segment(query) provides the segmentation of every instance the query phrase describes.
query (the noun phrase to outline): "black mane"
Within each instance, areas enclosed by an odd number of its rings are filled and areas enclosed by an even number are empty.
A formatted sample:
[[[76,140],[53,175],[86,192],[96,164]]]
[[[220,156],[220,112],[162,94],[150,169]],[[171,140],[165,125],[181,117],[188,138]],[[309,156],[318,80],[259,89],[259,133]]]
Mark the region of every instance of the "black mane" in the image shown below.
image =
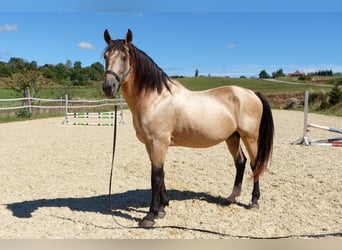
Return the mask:
[[[134,81],[137,88],[137,90],[140,94],[143,90],[146,94],[157,90],[160,95],[164,87],[171,93],[170,82],[172,82],[165,72],[144,52],[139,49],[132,44],[130,44],[129,47],[130,62],[135,77]],[[107,51],[117,49],[125,52],[125,40],[118,39],[111,42],[106,49]]]

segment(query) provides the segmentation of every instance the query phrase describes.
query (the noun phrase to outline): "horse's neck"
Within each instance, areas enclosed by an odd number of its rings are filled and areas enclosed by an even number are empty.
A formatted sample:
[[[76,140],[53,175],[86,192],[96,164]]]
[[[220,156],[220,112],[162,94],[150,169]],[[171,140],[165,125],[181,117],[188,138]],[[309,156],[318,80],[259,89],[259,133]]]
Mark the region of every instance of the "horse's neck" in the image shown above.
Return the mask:
[[[122,88],[123,93],[125,100],[128,105],[129,108],[133,114],[140,113],[142,110],[147,109],[153,106],[154,102],[158,102],[161,98],[165,98],[165,96],[174,95],[175,95],[184,89],[186,88],[178,82],[173,80],[171,81],[174,82],[170,84],[170,92],[165,86],[163,90],[159,95],[157,91],[157,90],[147,93],[143,92],[139,93],[136,88],[133,87],[135,86],[133,81],[127,82],[127,84],[123,84],[121,88]]]

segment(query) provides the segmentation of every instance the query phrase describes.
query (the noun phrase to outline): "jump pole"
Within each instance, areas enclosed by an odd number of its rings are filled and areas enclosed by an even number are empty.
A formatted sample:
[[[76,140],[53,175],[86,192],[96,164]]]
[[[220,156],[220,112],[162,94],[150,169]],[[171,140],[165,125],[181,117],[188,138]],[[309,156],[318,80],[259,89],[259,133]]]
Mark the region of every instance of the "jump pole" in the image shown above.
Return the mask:
[[[327,130],[333,132],[342,134],[342,130],[336,128],[332,128],[328,127],[315,124],[310,123],[309,125],[308,123],[308,127],[312,127],[320,129]]]
[[[309,91],[307,90],[305,91],[304,108],[304,124],[303,137],[302,137],[291,143],[291,144],[296,145],[301,144],[299,145],[304,145],[308,146],[310,145],[323,146],[327,146],[342,147],[342,137],[338,137],[326,139],[318,140],[311,140],[307,135],[307,127],[311,127],[337,133],[341,133],[342,135],[342,130],[340,129],[327,127],[325,126],[309,123],[308,122],[308,103]]]
[[[118,125],[124,125],[125,123],[124,119],[123,118],[123,112],[124,100],[122,96],[123,95],[120,95],[120,99],[115,101],[119,102],[120,108],[120,114],[118,114],[115,118],[115,113],[111,111],[107,112],[69,112],[68,101],[68,97],[69,96],[65,95],[65,118],[62,124],[69,125],[74,125],[95,126],[114,126],[114,123],[91,122],[86,122],[70,121],[69,118],[82,119],[116,119],[119,117]]]
[[[303,137],[300,138],[296,140],[291,143],[293,145],[304,145],[308,146],[313,142],[312,140],[308,138],[307,134],[308,120],[308,104],[309,92],[310,91],[306,90],[304,96],[304,122]]]
[[[342,147],[342,137],[337,137],[333,138],[329,138],[327,139],[315,140],[313,141],[313,145],[323,146],[327,146]],[[308,123],[308,127],[311,127],[328,131],[342,134],[342,129],[332,128],[320,125],[310,123],[309,125]]]

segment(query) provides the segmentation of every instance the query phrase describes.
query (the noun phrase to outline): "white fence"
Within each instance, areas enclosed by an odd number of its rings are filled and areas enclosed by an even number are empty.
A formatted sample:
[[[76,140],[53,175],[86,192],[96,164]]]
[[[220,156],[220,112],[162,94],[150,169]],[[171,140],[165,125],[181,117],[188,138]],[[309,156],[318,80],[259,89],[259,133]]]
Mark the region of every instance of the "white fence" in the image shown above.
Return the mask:
[[[62,97],[59,99],[46,99],[29,97],[23,98],[4,99],[0,99],[0,115],[5,116],[3,115],[9,116],[20,112],[24,110],[29,115],[44,113],[56,113],[65,114],[69,112],[101,111],[113,110],[114,105],[124,104],[121,96],[120,99],[112,99],[90,100],[68,100],[67,94],[64,98]]]

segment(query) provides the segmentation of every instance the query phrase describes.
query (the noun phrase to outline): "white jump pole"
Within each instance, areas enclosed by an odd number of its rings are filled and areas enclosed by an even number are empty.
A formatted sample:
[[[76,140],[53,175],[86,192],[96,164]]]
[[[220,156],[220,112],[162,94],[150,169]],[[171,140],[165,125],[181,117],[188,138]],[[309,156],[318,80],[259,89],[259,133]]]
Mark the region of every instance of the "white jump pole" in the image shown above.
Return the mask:
[[[311,144],[313,141],[307,137],[308,118],[308,105],[309,91],[307,90],[305,91],[304,104],[304,122],[303,137],[300,138],[291,143],[291,144],[296,145],[303,145],[303,144],[307,146]]]
[[[319,140],[312,140],[307,137],[307,128],[310,127],[326,130],[331,132],[340,133],[342,134],[342,130],[340,129],[327,127],[325,126],[309,123],[308,122],[308,103],[309,91],[307,90],[305,91],[304,110],[304,124],[303,137],[302,137],[291,143],[294,145],[299,145],[297,144],[309,146],[310,145],[325,146],[329,146],[342,147],[342,137],[331,138],[327,139]]]
[[[309,125],[308,123],[308,127],[312,127],[320,129],[326,130],[337,133],[341,133],[342,135],[342,130],[336,128],[332,128],[328,127],[315,124],[310,123]]]
[[[64,120],[62,124],[71,125],[81,125],[108,126],[112,126],[115,124],[113,123],[91,122],[75,122],[68,119],[70,116],[70,118],[83,119],[116,119],[120,119],[118,123],[118,125],[124,125],[125,123],[123,115],[124,100],[122,96],[123,95],[120,95],[120,99],[116,99],[116,105],[118,104],[120,107],[120,114],[118,114],[116,118],[114,112],[68,112],[68,97],[66,94],[66,98],[65,109],[66,115]]]

